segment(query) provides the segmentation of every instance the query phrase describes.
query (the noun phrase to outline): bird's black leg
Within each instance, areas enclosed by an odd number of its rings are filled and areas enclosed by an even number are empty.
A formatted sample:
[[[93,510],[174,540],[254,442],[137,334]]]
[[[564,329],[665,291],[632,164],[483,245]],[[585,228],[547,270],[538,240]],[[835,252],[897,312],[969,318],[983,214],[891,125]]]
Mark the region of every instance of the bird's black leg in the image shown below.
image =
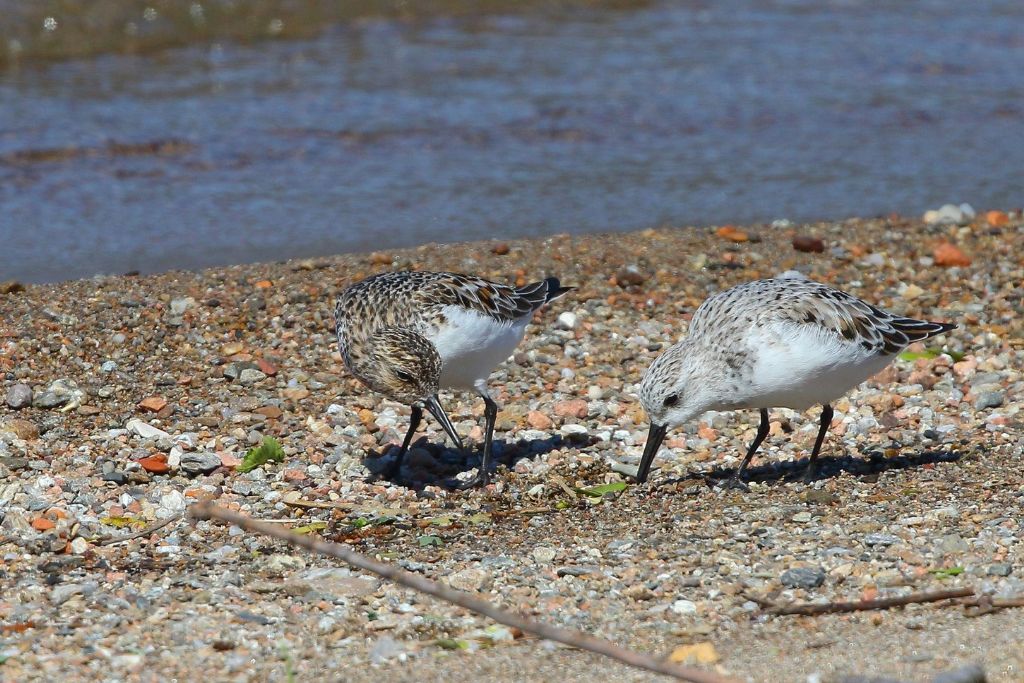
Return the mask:
[[[818,434],[803,478],[805,482],[809,482],[813,480],[815,474],[816,462],[825,436],[830,426],[834,412],[832,407],[828,404],[823,404],[823,409],[820,418],[820,424]]]
[[[411,411],[410,426],[405,436],[400,450],[395,459],[382,473],[384,478],[391,479],[396,478],[400,471],[404,457],[411,443],[413,437],[422,419],[423,409],[417,405],[413,405]]]
[[[483,456],[477,475],[471,479],[458,485],[458,489],[465,489],[477,486],[486,486],[490,481],[490,466],[492,459],[493,435],[498,409],[496,402],[489,395],[485,389],[477,389],[485,403],[485,434]]]
[[[760,423],[755,438],[748,449],[744,459],[739,467],[734,474],[724,485],[728,488],[737,488],[745,491],[749,489],[743,479],[746,469],[749,463],[759,447],[768,434],[770,426],[768,409],[762,408],[760,412]]]

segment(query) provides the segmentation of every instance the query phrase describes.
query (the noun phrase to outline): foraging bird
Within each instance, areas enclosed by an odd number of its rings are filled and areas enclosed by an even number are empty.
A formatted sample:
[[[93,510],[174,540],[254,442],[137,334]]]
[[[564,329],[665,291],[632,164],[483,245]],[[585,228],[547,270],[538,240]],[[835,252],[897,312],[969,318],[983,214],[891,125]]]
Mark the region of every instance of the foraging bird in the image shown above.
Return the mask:
[[[412,407],[411,422],[397,457],[384,476],[396,476],[422,417],[424,407],[435,417],[458,448],[463,451],[462,442],[438,399],[439,388],[471,389],[484,399],[486,424],[483,457],[477,476],[458,487],[465,488],[489,482],[493,433],[498,407],[487,391],[487,379],[497,364],[508,358],[522,338],[534,311],[574,288],[560,286],[559,279],[552,277],[517,288],[466,275],[447,272],[422,272],[407,271],[378,274],[350,286],[341,294],[335,309],[337,335],[344,364],[354,376],[371,389]]]
[[[759,409],[761,423],[740,467],[727,485],[745,489],[742,479],[748,464],[769,431],[769,408],[784,407],[803,410],[815,404],[823,404],[818,433],[805,474],[805,482],[813,477],[816,460],[833,416],[831,402],[884,368],[909,344],[952,330],[953,324],[925,321],[893,315],[842,291],[802,278],[777,278],[749,282],[711,296],[694,312],[687,337],[661,354],[648,369],[640,385],[639,396],[651,422],[648,438],[637,473],[637,482],[644,483],[667,430],[711,410]]]

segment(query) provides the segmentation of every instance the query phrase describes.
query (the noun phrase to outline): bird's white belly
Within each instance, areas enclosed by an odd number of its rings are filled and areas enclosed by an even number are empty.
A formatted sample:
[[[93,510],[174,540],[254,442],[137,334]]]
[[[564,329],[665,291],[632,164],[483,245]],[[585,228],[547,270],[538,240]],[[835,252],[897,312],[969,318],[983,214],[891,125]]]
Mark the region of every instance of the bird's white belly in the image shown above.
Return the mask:
[[[879,356],[865,350],[857,344],[828,338],[803,332],[797,332],[780,338],[765,339],[752,373],[749,396],[745,402],[748,407],[757,408],[785,407],[802,410],[816,404],[830,403],[883,369],[892,360],[892,356]]]
[[[455,306],[449,306],[443,311],[448,323],[430,337],[442,359],[440,386],[447,388],[471,388],[487,378],[496,366],[510,356],[523,337],[528,318],[507,323],[501,323],[492,318]]]

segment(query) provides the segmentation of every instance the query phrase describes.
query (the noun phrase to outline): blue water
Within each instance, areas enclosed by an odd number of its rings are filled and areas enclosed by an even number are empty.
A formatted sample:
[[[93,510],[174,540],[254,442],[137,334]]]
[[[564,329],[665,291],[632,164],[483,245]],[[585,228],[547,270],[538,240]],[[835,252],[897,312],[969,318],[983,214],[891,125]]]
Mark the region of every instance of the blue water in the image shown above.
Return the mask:
[[[1024,205],[1024,2],[750,1],[662,3],[629,11],[532,9],[514,15],[407,22],[368,20],[332,27],[313,40],[193,46],[147,56],[110,56],[0,71],[0,279],[43,281],[133,270],[150,271],[394,247],[429,242],[628,230],[665,224],[682,225],[919,213],[947,202],[968,202],[978,209]],[[165,155],[111,154],[107,143],[141,143],[174,139],[190,146]],[[79,149],[67,159],[26,158],[27,150]]]

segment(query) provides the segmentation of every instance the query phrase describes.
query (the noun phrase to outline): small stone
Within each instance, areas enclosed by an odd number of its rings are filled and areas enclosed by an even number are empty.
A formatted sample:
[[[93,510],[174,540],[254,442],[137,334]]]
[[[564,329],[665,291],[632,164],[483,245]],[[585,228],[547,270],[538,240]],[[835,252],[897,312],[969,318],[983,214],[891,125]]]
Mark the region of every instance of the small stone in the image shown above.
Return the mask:
[[[83,555],[88,551],[89,545],[85,538],[77,537],[70,542],[70,550],[73,555]]]
[[[251,362],[240,362],[227,363],[222,370],[222,375],[226,378],[233,381],[240,379],[242,373],[246,370],[253,370],[259,372],[256,364]]]
[[[732,242],[741,243],[749,241],[749,235],[745,232],[732,225],[726,225],[717,229],[715,233],[717,236]]]
[[[622,288],[636,287],[641,285],[646,281],[646,276],[640,271],[638,267],[634,265],[624,267],[618,271],[615,276],[615,282]]]
[[[181,492],[173,489],[160,496],[160,504],[157,512],[157,516],[164,519],[185,510],[187,504],[186,500]]]
[[[184,297],[171,300],[169,308],[172,315],[179,316],[183,315],[188,309],[195,305],[195,300],[191,297]]]
[[[453,588],[469,592],[477,592],[483,589],[491,580],[491,574],[487,571],[483,569],[475,567],[470,567],[454,573],[446,578],[447,583]]]
[[[372,663],[378,665],[388,661],[397,657],[404,652],[404,648],[400,643],[390,636],[385,635],[375,640],[369,651],[369,658]]]
[[[154,455],[144,458],[137,461],[141,467],[147,471],[156,474],[165,474],[171,470],[167,456],[162,453],[158,453]]]
[[[785,587],[796,588],[812,589],[822,585],[825,579],[825,572],[819,567],[799,567],[785,571],[780,577],[780,581]]]
[[[15,419],[13,418],[0,422],[0,432],[9,432],[15,435],[19,439],[30,441],[39,437],[40,433],[39,429],[33,422],[22,419]]]
[[[238,382],[244,386],[250,386],[259,382],[267,378],[267,375],[263,372],[254,368],[246,368],[241,371],[238,377]]]
[[[500,243],[493,246],[491,250],[493,254],[498,255],[507,255],[510,251],[510,246],[506,243]]]
[[[216,453],[210,452],[191,452],[182,454],[180,468],[186,473],[192,475],[205,474],[211,472],[221,466],[221,459]]]
[[[545,413],[534,410],[527,413],[527,422],[531,428],[544,431],[550,429],[553,425],[552,421]]]
[[[557,317],[555,325],[556,329],[571,330],[575,328],[577,321],[577,314],[567,311],[562,313]]]
[[[936,246],[933,252],[933,256],[935,265],[949,267],[969,266],[971,262],[970,258],[958,247],[948,242],[943,242]]]
[[[9,407],[15,410],[19,410],[32,404],[33,394],[31,387],[25,384],[15,384],[10,387],[6,394],[6,402]]]
[[[55,522],[45,517],[39,517],[31,521],[32,528],[40,532],[52,529],[56,526]]]
[[[163,398],[159,396],[152,396],[146,398],[139,402],[138,407],[142,410],[155,413],[164,409],[167,405],[167,401]]]
[[[85,396],[84,392],[80,390],[74,381],[67,379],[60,379],[51,383],[46,390],[34,396],[33,403],[34,407],[49,409],[68,405],[77,406]]]
[[[865,545],[874,546],[886,546],[893,545],[901,540],[897,537],[889,534],[879,533],[872,533],[865,536],[863,540]]]
[[[958,534],[949,534],[941,536],[937,545],[937,550],[940,555],[950,554],[966,552],[969,548],[969,544]]]
[[[975,400],[974,405],[976,409],[981,410],[999,407],[1003,405],[1005,398],[1005,393],[1002,391],[988,391],[980,394]]]
[[[915,284],[910,284],[902,291],[901,295],[904,299],[911,300],[918,298],[925,293],[924,289]]]
[[[673,601],[671,608],[674,613],[680,615],[695,615],[697,612],[697,605],[692,601],[684,599]]]
[[[164,431],[150,425],[142,420],[136,418],[126,422],[126,429],[145,439],[153,439],[170,438],[170,434]]]
[[[825,249],[824,241],[819,238],[806,235],[798,235],[793,238],[792,243],[793,248],[797,251],[808,253],[823,253]]]
[[[1013,567],[1008,563],[995,563],[988,566],[988,575],[995,576],[1005,577],[1011,575]]]
[[[256,409],[252,412],[263,415],[269,419],[279,419],[284,414],[279,407],[271,405],[269,406],[264,406]]]
[[[533,560],[539,564],[550,564],[554,559],[556,555],[556,551],[554,548],[545,546],[538,546],[533,549],[532,554]]]
[[[582,399],[573,399],[555,403],[553,408],[555,415],[562,417],[574,417],[580,419],[587,417],[589,411],[587,402]]]

